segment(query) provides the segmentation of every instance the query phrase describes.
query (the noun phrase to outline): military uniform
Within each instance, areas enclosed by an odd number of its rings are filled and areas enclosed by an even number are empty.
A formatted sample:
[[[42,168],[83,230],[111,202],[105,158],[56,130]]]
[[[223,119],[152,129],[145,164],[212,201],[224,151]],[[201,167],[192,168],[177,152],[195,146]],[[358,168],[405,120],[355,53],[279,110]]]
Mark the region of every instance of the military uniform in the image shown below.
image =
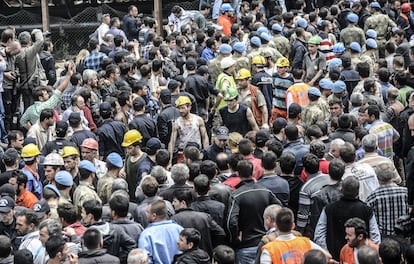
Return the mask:
[[[301,118],[302,122],[308,127],[314,124],[319,121],[323,121],[325,120],[325,116],[318,102],[319,100],[318,101],[310,102],[308,106],[304,107],[302,111]]]
[[[234,54],[232,57],[236,62],[235,66],[236,70],[234,71],[238,72],[238,71],[243,68],[247,69],[251,69],[251,66],[249,58],[246,57],[238,54]]]
[[[361,57],[360,59],[360,54],[358,53],[354,54],[352,54],[351,57],[351,65],[352,69],[355,69],[356,65],[361,62],[362,62]]]
[[[323,114],[323,120],[324,120],[330,116],[330,111],[327,97],[324,97],[323,95],[319,98],[318,103],[319,107],[321,110]]]
[[[279,58],[284,56],[276,49],[272,47],[268,44],[263,44],[259,49],[260,52],[262,56],[265,56],[266,53],[268,53],[272,55],[272,57],[271,55],[272,60],[276,61]]]
[[[219,56],[212,60],[210,62],[208,66],[209,67],[210,75],[212,82],[212,83],[216,83],[218,75],[222,72],[222,70],[220,66],[221,61],[224,57],[221,55],[219,55]]]
[[[83,204],[87,201],[91,200],[95,200],[100,202],[101,204],[102,202],[98,195],[95,191],[95,189],[93,185],[88,183],[89,182],[81,181],[79,185],[76,189],[73,195],[74,204],[79,214],[81,213]]]
[[[275,34],[273,38],[270,43],[270,47],[271,46],[279,51],[284,57],[289,58],[290,51],[290,47],[291,47],[288,39],[285,37],[279,34]]]
[[[377,33],[377,38],[376,40],[378,45],[379,57],[382,58],[385,56],[385,49],[386,37],[389,31],[394,27],[396,27],[396,23],[386,15],[377,12],[368,18],[367,19],[365,23],[364,30],[365,32],[369,29],[374,29]]]
[[[370,76],[372,77],[374,75],[374,71],[375,63],[370,56],[364,54],[363,53],[360,57],[361,62],[367,62],[369,64],[370,68]]]
[[[357,42],[362,48],[365,44],[366,40],[364,31],[362,29],[351,24],[350,24],[340,32],[340,42],[343,42],[346,48],[349,48],[349,45],[353,42]]]

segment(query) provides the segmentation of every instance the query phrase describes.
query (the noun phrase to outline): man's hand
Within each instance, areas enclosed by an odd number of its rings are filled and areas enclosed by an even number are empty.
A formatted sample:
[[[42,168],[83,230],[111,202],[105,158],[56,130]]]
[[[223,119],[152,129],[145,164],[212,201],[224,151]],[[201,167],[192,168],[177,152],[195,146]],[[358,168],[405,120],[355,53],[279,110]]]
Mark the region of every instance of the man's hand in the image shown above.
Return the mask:
[[[16,78],[12,72],[4,72],[3,75],[4,77],[10,80],[16,80]]]

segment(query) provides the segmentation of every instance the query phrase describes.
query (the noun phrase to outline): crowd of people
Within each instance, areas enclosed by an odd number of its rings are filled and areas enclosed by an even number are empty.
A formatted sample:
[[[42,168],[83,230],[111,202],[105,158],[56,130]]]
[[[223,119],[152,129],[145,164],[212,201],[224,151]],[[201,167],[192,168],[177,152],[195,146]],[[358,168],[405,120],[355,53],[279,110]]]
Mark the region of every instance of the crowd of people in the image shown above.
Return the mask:
[[[88,44],[73,60],[68,59],[61,71],[56,69],[51,36],[39,30],[18,32],[10,26],[1,33],[0,52],[0,216],[0,263],[33,264],[76,263],[126,263],[130,264],[209,263],[225,264],[278,263],[343,263],[376,264],[414,263],[412,211],[414,203],[414,13],[408,0],[355,1],[309,0],[285,1],[202,1],[198,10],[187,10],[174,5],[161,33],[155,30],[157,21],[152,17],[139,14],[137,6],[131,5],[123,18],[101,14],[102,23],[90,37]]]

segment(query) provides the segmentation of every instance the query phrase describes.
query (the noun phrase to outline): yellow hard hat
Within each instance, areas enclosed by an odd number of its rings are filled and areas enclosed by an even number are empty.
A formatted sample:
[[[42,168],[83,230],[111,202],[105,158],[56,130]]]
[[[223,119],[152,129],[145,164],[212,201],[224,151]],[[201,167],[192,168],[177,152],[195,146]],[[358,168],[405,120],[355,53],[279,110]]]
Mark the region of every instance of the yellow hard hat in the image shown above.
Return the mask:
[[[38,146],[32,143],[28,144],[22,148],[21,157],[24,158],[29,158],[34,157],[41,154],[40,150],[39,150]]]
[[[239,70],[236,78],[237,80],[241,80],[243,79],[250,78],[251,76],[251,72],[247,69],[243,68]]]
[[[135,129],[131,130],[129,130],[129,131],[125,133],[123,141],[121,145],[123,147],[127,147],[137,142],[141,141],[143,138],[142,134],[137,130]]]
[[[191,101],[189,97],[187,96],[179,96],[177,100],[175,102],[176,107],[177,107],[187,104],[191,104]]]
[[[63,158],[74,155],[79,156],[80,156],[79,152],[76,147],[70,146],[65,146],[65,148],[64,146],[61,154],[62,158]]]
[[[277,68],[278,67],[289,67],[290,65],[290,63],[288,59],[284,57],[279,57],[276,63]]]
[[[264,57],[260,55],[256,55],[258,56],[254,56],[252,60],[252,64],[255,65],[265,65],[266,63],[266,61]]]

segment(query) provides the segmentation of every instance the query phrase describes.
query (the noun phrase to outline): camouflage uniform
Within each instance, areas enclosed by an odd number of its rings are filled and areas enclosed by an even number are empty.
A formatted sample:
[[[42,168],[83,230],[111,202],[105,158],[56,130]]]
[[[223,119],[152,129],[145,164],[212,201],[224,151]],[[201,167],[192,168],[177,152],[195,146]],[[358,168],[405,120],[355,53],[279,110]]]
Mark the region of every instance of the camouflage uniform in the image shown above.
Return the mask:
[[[91,200],[95,200],[100,202],[101,204],[102,202],[95,190],[94,186],[84,181],[80,181],[79,185],[75,190],[74,194],[73,195],[73,201],[78,213],[81,214],[83,204],[87,201]]]
[[[212,82],[213,83],[215,84],[217,80],[218,76],[222,71],[220,63],[221,63],[221,61],[224,57],[221,55],[219,55],[219,56],[212,60],[210,62],[208,66],[210,71],[210,75]]]
[[[343,42],[346,48],[349,48],[349,45],[353,42],[358,42],[362,48],[365,44],[366,40],[364,31],[362,29],[351,24],[349,24],[346,28],[342,29],[340,33],[340,42]]]
[[[370,56],[364,54],[360,56],[361,63],[362,62],[367,62],[369,64],[370,68],[370,76],[374,76],[374,71],[375,63]]]
[[[323,113],[324,120],[330,116],[330,111],[327,97],[326,97],[322,95],[319,99],[318,102],[319,107]]]
[[[270,43],[270,47],[271,46],[279,51],[284,57],[289,58],[290,51],[290,47],[291,47],[288,39],[285,37],[279,34],[275,34],[273,38]]]
[[[357,64],[363,61],[361,60],[360,55],[359,53],[354,53],[356,54],[351,54],[351,66],[354,70],[355,69]]]
[[[234,71],[238,72],[238,71],[243,68],[247,69],[251,69],[251,65],[249,59],[247,57],[237,53],[234,53],[232,57],[236,62],[235,66],[236,70]]]
[[[273,55],[271,57],[273,61],[275,61],[279,58],[284,56],[277,50],[278,49],[273,48],[268,44],[264,44],[259,48],[259,52],[260,50],[262,57],[267,52]]]
[[[377,39],[376,39],[378,46],[379,57],[382,58],[385,56],[385,49],[386,37],[389,31],[394,27],[396,27],[396,23],[386,15],[376,12],[376,13],[372,15],[368,18],[367,19],[365,23],[364,29],[365,33],[368,29],[374,29],[377,33]]]
[[[319,121],[323,121],[325,120],[325,116],[318,102],[319,100],[318,101],[310,102],[308,106],[304,107],[301,114],[301,119],[304,124],[308,127],[314,124]]]
[[[259,56],[261,55],[261,51],[258,47],[258,49],[252,49],[248,55],[247,53],[247,57],[249,60],[250,66],[252,62],[252,60],[255,56]],[[254,69],[250,68],[248,69],[251,71]]]

